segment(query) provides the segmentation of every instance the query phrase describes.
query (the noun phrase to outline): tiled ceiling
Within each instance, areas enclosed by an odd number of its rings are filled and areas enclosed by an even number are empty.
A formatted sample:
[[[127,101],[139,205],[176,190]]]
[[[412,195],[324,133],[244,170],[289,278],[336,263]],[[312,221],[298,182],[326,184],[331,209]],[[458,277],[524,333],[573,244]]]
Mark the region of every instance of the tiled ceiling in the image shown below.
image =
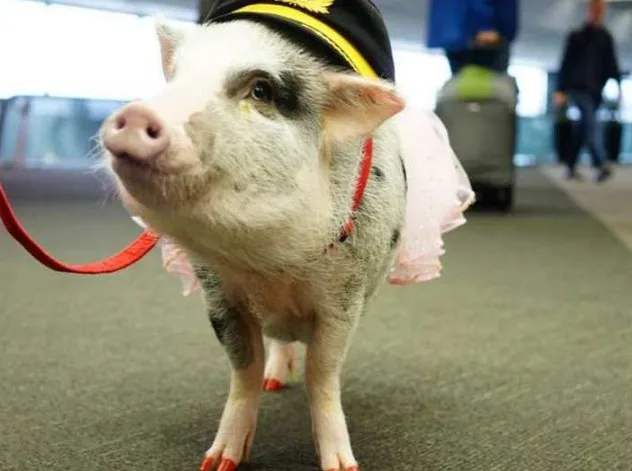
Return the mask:
[[[519,39],[514,46],[514,57],[538,63],[550,68],[556,68],[558,63],[565,34],[570,28],[581,24],[585,10],[586,0],[521,0],[521,27]],[[383,13],[394,40],[407,42],[414,46],[422,48],[425,39],[426,19],[429,0],[374,0]],[[183,19],[197,19],[198,0],[52,0],[61,3],[68,3],[149,14],[161,13]],[[607,23],[617,42],[617,47],[622,64],[628,69],[632,68],[632,0],[611,0]]]

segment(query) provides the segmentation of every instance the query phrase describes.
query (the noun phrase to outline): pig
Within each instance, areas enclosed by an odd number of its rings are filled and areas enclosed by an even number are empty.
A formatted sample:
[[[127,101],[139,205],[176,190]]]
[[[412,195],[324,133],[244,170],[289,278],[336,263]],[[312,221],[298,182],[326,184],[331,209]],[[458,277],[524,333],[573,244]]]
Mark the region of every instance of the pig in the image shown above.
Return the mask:
[[[280,391],[296,367],[297,343],[306,345],[304,381],[309,403],[315,446],[323,471],[358,471],[341,401],[341,372],[354,332],[380,286],[387,279],[404,243],[409,183],[396,116],[405,109],[406,101],[394,84],[379,78],[367,78],[333,65],[290,38],[262,24],[242,19],[183,30],[159,21],[156,27],[166,87],[154,98],[125,104],[104,122],[100,133],[104,165],[111,171],[125,208],[185,256],[202,291],[210,322],[232,368],[229,392],[214,440],[204,457],[201,470],[231,471],[247,460],[255,435],[261,390]],[[368,136],[372,136],[372,169],[358,211],[352,218],[354,229],[340,238],[341,230],[349,220],[361,160]],[[455,198],[457,213],[469,204],[468,192]],[[451,170],[459,161],[447,161]]]

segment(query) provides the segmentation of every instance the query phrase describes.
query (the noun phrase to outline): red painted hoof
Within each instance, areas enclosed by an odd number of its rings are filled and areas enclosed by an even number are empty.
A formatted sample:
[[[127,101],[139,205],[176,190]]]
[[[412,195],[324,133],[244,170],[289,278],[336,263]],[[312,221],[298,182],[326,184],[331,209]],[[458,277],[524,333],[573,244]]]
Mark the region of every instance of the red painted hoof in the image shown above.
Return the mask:
[[[200,471],[210,471],[212,468],[215,461],[215,458],[212,456],[206,456],[202,462],[200,469]]]
[[[277,392],[283,389],[283,384],[279,381],[275,379],[265,379],[263,384],[263,388],[265,391],[272,392]]]
[[[237,468],[237,464],[231,460],[227,459],[223,459],[217,471],[235,471]]]

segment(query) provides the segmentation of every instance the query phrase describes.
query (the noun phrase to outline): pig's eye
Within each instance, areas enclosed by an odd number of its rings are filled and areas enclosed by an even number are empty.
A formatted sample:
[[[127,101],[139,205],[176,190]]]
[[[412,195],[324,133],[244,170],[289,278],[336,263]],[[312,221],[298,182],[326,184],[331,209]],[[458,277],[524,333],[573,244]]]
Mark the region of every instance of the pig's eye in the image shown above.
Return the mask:
[[[259,101],[268,102],[272,101],[273,95],[273,88],[271,83],[266,80],[260,79],[255,82],[252,88],[251,93],[251,97],[255,100]]]

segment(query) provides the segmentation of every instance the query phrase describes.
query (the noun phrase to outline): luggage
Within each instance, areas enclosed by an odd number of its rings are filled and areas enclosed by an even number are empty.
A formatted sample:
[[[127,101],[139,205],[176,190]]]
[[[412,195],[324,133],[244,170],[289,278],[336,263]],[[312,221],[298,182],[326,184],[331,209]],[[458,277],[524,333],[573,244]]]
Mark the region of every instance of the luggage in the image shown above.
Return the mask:
[[[607,120],[603,123],[604,139],[604,146],[607,158],[610,162],[619,163],[621,151],[623,127],[618,117],[618,113],[616,109],[611,109]]]
[[[504,211],[510,211],[513,205],[515,174],[514,156],[517,142],[517,115],[516,111],[518,94],[517,83],[513,77],[477,66],[467,66],[456,76],[450,79],[440,90],[435,111],[448,130],[451,145],[469,177],[479,202],[484,202],[489,199],[493,206]]]
[[[573,157],[573,153],[577,152],[578,141],[577,130],[574,122],[568,118],[567,114],[568,110],[568,106],[563,106],[556,111],[553,129],[554,145],[555,150],[559,163],[564,164],[568,163]]]

